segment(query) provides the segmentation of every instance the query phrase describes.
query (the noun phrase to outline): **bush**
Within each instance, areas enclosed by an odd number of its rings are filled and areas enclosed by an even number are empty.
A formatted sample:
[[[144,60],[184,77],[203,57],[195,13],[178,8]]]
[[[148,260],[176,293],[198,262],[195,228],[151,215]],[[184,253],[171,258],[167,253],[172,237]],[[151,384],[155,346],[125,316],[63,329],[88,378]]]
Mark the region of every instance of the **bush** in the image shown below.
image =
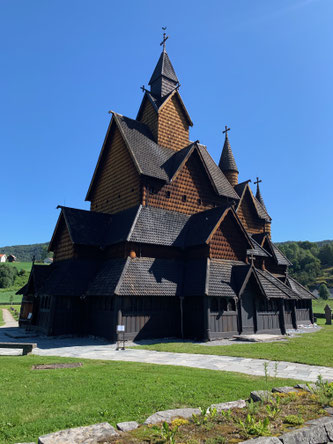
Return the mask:
[[[18,272],[16,268],[11,266],[7,264],[0,264],[0,288],[7,288],[13,285],[18,274]]]
[[[319,292],[320,298],[322,298],[324,300],[328,300],[330,293],[326,285],[324,283],[320,285]]]

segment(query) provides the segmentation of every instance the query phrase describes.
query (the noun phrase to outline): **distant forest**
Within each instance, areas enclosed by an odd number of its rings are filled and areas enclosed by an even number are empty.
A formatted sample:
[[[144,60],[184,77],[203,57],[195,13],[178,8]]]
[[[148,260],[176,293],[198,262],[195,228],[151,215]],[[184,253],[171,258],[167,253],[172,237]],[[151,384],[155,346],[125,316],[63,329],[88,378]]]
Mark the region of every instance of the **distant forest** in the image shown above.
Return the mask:
[[[18,262],[31,262],[34,255],[37,262],[45,259],[47,257],[52,257],[52,253],[47,251],[49,243],[38,243],[40,244],[24,245],[8,246],[4,247],[0,247],[0,253],[6,254],[7,256],[11,254],[16,256]]]
[[[321,283],[325,283],[329,287],[333,287],[333,241],[331,240],[317,242],[301,241],[297,242],[293,241],[285,242],[277,244],[280,249],[287,257],[291,261],[293,265],[290,269],[290,274],[294,276],[298,281],[312,289],[319,286]]]

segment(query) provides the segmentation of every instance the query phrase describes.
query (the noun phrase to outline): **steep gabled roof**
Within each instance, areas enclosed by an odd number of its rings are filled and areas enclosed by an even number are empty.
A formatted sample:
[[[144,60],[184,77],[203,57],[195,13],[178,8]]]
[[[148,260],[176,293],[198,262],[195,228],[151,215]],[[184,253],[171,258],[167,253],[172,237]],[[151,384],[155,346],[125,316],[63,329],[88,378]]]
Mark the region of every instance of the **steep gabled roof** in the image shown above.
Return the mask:
[[[52,270],[53,269],[49,266],[45,265],[39,265],[33,264],[32,267],[27,284],[17,291],[16,294],[20,294],[24,295],[28,294],[31,287],[32,285],[36,294],[42,286],[45,280],[50,274]]]
[[[178,83],[179,82],[174,69],[167,53],[164,48],[161,54],[156,66],[150,79],[149,84],[150,85],[160,77],[163,76],[171,80],[176,83]]]
[[[271,219],[267,212],[262,206],[260,203],[254,196],[249,185],[250,180],[237,184],[234,188],[238,195],[240,199],[237,205],[237,209],[239,208],[244,198],[247,191],[249,192],[252,201],[257,214],[260,219],[263,219],[267,221],[267,222],[271,222]]]
[[[238,173],[238,169],[233,155],[228,136],[228,133],[226,132],[224,145],[223,148],[220,159],[219,163],[219,167],[223,172],[228,171],[234,171]]]
[[[105,296],[116,294],[127,296],[131,295],[140,296],[175,296],[180,294],[182,285],[182,279],[183,265],[182,261],[150,258],[138,258],[132,259],[128,258],[126,259],[111,259],[104,263],[101,269],[92,281],[87,291],[87,295],[92,296],[106,295]]]
[[[264,243],[267,242],[268,246],[270,249],[273,257],[278,265],[280,265],[291,266],[292,264],[288,259],[278,248],[270,239],[267,235],[266,237]]]
[[[257,185],[256,196],[255,196],[257,200],[261,205],[266,212],[267,214],[267,210],[262,196],[260,191],[259,182],[257,182]]]
[[[286,282],[293,291],[298,294],[301,299],[316,299],[316,297],[307,289],[294,279],[289,276],[287,276]]]
[[[264,249],[254,238],[252,234],[252,237],[249,233],[253,247],[251,253],[255,256],[267,257],[271,257],[271,254]]]

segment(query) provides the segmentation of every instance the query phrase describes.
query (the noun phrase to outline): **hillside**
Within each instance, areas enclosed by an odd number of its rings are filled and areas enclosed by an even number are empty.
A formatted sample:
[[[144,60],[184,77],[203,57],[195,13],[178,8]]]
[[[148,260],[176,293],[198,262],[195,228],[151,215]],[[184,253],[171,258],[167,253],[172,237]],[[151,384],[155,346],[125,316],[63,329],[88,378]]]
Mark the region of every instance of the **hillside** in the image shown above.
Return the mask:
[[[318,242],[300,241],[290,241],[277,244],[280,249],[288,258],[293,264],[290,270],[290,274],[294,276],[298,281],[312,289],[316,288],[322,283],[326,283],[327,286],[333,288],[333,240],[326,240]]]
[[[7,255],[11,254],[15,256],[19,262],[31,262],[34,255],[37,262],[53,255],[47,251],[48,243],[40,243],[38,244],[24,245],[20,245],[0,247],[0,253],[3,253]]]

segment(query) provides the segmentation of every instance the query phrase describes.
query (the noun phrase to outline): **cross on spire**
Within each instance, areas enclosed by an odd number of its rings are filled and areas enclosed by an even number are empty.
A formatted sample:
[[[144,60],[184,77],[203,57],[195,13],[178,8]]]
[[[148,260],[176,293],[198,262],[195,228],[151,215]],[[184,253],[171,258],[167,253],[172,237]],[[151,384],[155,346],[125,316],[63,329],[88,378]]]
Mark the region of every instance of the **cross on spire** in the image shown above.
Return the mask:
[[[166,42],[169,37],[167,35],[166,37],[166,32],[164,32],[163,35],[163,39],[161,43],[160,44],[161,47],[163,44],[163,51],[165,51],[166,43]],[[162,27],[162,30],[166,31],[167,27]]]
[[[256,182],[254,182],[255,185],[261,183],[262,181],[263,180],[259,180],[258,176],[256,179]]]
[[[229,129],[227,125],[225,125],[225,130],[223,132],[224,135],[226,132],[226,137],[228,135],[228,131],[230,131],[230,127]]]

